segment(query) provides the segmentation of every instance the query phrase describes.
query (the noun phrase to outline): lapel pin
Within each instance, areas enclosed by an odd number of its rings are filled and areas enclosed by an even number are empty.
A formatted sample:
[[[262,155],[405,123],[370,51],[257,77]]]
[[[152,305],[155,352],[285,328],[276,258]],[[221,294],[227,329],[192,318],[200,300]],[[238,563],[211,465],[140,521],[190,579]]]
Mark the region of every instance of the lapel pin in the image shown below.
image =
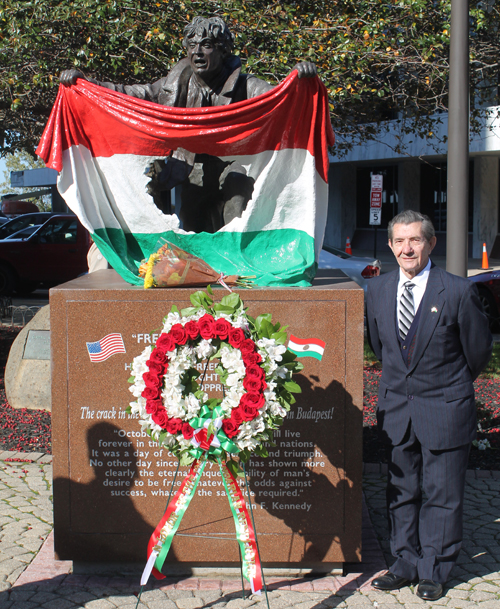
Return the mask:
[[[431,309],[432,314],[433,313],[437,313],[437,309],[434,305]]]

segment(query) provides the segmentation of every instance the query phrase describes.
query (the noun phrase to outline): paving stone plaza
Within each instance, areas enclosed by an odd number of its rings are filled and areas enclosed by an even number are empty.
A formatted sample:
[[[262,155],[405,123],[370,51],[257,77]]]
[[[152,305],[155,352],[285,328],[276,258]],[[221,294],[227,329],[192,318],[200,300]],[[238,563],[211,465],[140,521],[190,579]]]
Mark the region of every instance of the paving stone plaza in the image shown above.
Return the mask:
[[[238,608],[251,607],[266,609],[266,595],[253,595],[247,590],[243,600],[240,578],[191,577],[183,580],[166,579],[161,582],[150,582],[137,602],[140,589],[138,576],[74,574],[70,561],[55,561],[53,556],[51,487],[52,481],[52,456],[36,453],[2,452],[0,456],[0,609],[113,609],[117,607],[159,609]],[[371,580],[391,562],[385,513],[385,479],[383,466],[365,465],[364,479],[363,558],[361,565],[347,565],[344,575],[301,579],[266,578],[270,609],[317,609],[355,607],[371,607],[393,609],[429,606],[456,608],[480,607],[486,609],[498,609],[500,605],[500,472],[469,471],[466,485],[464,548],[443,598],[433,603],[420,600],[412,587],[389,593],[375,591],[370,584]]]

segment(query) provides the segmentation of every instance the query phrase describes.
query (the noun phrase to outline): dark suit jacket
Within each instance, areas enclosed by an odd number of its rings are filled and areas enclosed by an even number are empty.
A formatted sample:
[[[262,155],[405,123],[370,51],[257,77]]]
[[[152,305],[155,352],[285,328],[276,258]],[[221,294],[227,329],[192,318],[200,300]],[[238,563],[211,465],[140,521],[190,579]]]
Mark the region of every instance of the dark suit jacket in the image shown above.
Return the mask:
[[[433,265],[430,272],[425,293],[420,305],[420,314],[414,346],[409,366],[405,364],[397,334],[396,304],[399,269],[370,280],[367,291],[367,320],[369,341],[375,354],[382,363],[382,373],[379,389],[377,417],[379,426],[395,446],[401,442],[411,420],[416,434],[422,445],[431,450],[449,449],[466,444],[476,437],[476,412],[473,382],[490,359],[492,347],[492,337],[474,284],[468,280],[452,275]]]

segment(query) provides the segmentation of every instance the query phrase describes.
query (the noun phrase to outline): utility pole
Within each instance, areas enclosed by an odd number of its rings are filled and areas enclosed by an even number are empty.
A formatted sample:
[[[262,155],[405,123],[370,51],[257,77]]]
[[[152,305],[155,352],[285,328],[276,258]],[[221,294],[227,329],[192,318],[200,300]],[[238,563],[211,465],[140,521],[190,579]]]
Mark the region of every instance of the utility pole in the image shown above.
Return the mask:
[[[463,277],[467,277],[468,257],[468,197],[469,155],[469,9],[468,0],[451,0],[449,96],[447,186],[447,234],[446,267],[449,272]]]

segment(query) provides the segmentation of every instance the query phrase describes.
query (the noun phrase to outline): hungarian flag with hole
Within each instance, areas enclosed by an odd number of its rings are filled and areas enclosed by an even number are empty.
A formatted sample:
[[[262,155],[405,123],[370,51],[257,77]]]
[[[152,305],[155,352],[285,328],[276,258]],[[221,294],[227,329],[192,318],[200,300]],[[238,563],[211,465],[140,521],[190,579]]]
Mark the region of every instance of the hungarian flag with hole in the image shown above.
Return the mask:
[[[328,187],[328,148],[334,141],[330,120],[326,88],[318,78],[301,78],[295,70],[278,86],[256,98],[226,106],[195,108],[173,108],[134,98],[83,80],[70,87],[61,86],[37,152],[47,165],[59,172],[58,189],[70,208],[90,232],[99,249],[116,271],[129,283],[140,285],[143,281],[137,274],[141,261],[156,251],[159,240],[165,239],[205,261],[217,271],[227,275],[255,276],[255,284],[274,286],[308,286],[314,277],[327,219]],[[163,160],[179,148],[194,154],[207,154],[242,165],[253,184],[252,194],[241,216],[234,218],[215,233],[183,231],[176,215],[161,212],[148,192],[151,165],[157,160]]]

